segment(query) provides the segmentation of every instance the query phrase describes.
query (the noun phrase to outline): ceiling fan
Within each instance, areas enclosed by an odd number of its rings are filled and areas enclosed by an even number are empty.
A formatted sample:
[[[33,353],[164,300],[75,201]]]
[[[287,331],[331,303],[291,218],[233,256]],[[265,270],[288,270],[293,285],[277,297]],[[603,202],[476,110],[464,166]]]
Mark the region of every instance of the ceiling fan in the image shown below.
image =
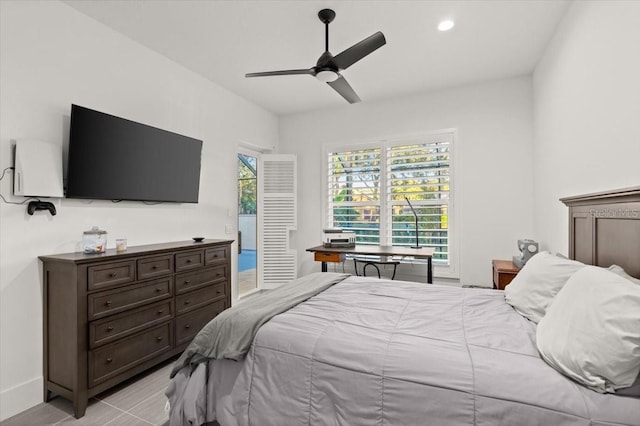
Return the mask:
[[[325,51],[320,57],[315,66],[307,69],[299,69],[276,71],[249,73],[244,77],[253,77],[308,74],[314,76],[320,81],[325,82],[350,103],[356,103],[361,101],[359,97],[339,71],[344,70],[387,43],[382,32],[377,32],[352,46],[335,56],[329,52],[329,25],[335,17],[335,12],[330,9],[323,9],[318,14],[319,19],[325,24]]]

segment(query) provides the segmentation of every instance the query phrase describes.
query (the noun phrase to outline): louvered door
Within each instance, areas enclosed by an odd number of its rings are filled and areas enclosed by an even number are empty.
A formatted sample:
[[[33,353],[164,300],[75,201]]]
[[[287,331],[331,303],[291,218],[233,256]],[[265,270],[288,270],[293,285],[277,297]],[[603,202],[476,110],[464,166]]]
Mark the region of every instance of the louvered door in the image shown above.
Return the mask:
[[[292,155],[262,155],[258,181],[259,190],[258,195],[259,200],[258,217],[258,235],[261,246],[258,258],[259,282],[259,288],[274,288],[297,277],[297,253],[292,242],[297,225],[297,202],[296,198],[297,184],[297,174],[296,157]]]

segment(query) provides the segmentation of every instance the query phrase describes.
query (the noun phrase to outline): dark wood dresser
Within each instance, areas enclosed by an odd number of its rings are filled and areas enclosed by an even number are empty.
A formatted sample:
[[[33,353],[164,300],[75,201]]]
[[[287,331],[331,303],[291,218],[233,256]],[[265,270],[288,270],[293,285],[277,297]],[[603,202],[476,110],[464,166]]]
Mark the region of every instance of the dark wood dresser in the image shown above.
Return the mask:
[[[231,304],[230,240],[207,240],[199,243],[189,241],[130,247],[123,253],[110,250],[102,254],[85,255],[81,253],[72,253],[38,257],[43,263],[43,346],[44,400],[48,401],[54,393],[73,401],[74,414],[77,419],[84,415],[88,399],[125,380],[183,351],[198,331],[208,322]]]

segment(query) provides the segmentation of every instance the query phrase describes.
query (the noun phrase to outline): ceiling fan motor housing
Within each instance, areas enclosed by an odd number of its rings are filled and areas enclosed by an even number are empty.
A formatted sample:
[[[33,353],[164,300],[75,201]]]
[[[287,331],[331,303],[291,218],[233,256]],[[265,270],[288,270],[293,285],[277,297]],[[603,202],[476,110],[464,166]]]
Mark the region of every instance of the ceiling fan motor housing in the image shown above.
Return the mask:
[[[339,69],[338,65],[335,63],[333,55],[327,51],[322,54],[318,60],[315,68],[316,72],[325,71],[332,71],[338,73]]]

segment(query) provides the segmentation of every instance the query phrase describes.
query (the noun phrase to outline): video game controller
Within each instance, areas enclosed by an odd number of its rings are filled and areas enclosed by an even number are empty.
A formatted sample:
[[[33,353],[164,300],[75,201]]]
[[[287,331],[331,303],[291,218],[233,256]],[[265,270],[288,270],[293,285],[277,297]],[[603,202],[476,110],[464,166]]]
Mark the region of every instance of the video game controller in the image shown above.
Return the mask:
[[[35,211],[44,210],[48,210],[52,216],[56,216],[57,212],[54,205],[50,202],[37,201],[33,201],[28,204],[27,212],[29,215],[33,215]]]

